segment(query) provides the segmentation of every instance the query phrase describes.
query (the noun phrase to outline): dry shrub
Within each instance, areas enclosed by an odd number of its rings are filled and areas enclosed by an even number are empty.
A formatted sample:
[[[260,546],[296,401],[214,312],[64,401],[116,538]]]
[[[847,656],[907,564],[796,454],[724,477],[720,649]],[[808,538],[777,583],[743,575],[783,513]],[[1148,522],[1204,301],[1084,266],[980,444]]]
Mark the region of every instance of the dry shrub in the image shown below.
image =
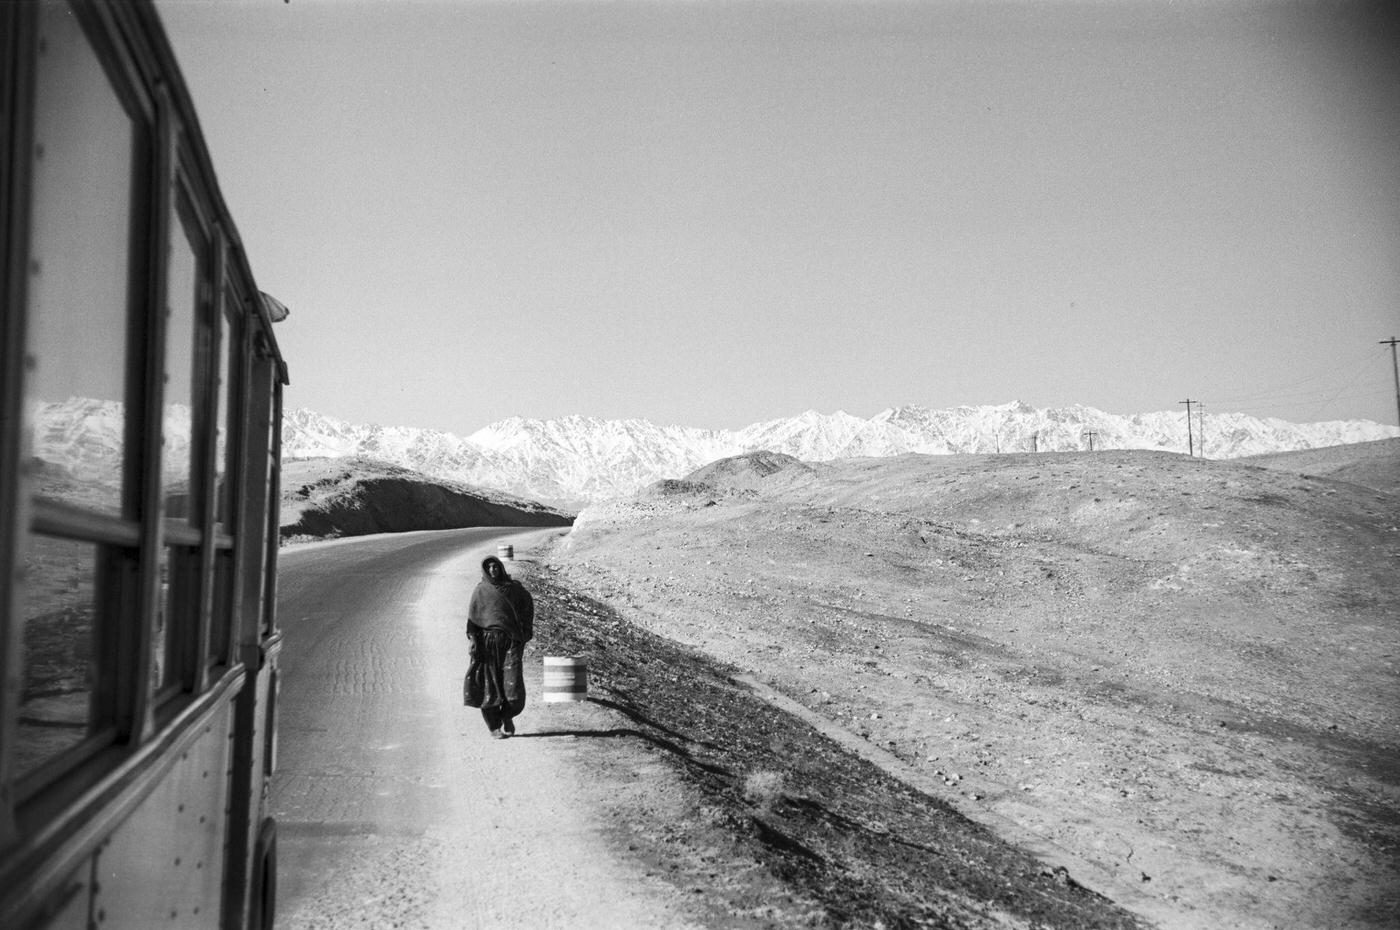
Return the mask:
[[[770,812],[775,804],[784,796],[784,777],[781,773],[769,771],[754,771],[745,778],[744,789],[745,799],[755,806],[761,813],[766,814]]]

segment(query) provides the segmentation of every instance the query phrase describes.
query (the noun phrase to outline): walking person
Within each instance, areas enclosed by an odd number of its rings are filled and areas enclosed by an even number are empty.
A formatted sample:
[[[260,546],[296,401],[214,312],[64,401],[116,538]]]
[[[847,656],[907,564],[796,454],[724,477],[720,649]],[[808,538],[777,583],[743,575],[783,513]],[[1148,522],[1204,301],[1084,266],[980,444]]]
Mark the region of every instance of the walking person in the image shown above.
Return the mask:
[[[490,555],[482,561],[482,578],[472,593],[468,609],[469,665],[464,687],[464,704],[479,708],[493,738],[505,738],[515,733],[514,718],[523,711],[526,699],[522,670],[523,648],[533,635],[534,606],[532,597],[522,584],[510,577],[500,559]]]

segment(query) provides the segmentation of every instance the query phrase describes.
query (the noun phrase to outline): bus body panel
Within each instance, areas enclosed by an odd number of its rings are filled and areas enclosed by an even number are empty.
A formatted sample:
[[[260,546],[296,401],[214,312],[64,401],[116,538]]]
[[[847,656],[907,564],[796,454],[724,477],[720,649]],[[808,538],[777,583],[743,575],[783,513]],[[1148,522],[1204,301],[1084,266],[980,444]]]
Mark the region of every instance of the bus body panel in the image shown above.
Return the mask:
[[[280,638],[271,648],[258,650],[258,655],[248,663],[250,669],[262,666],[250,675],[250,681],[235,703],[235,731],[231,810],[229,831],[228,880],[229,896],[225,903],[227,926],[261,926],[250,920],[250,915],[257,914],[262,903],[254,901],[256,877],[266,857],[276,851],[257,849],[257,840],[263,825],[272,815],[270,807],[270,779],[273,761],[269,748],[275,736],[276,667],[280,645]]]
[[[146,930],[159,926],[216,930],[220,925],[220,898],[225,854],[224,829],[230,781],[232,702],[224,702],[200,729],[197,737],[125,822],[102,843],[96,855],[96,889],[93,894],[92,914],[103,916],[99,926],[116,930]]]
[[[91,866],[85,864],[83,868],[75,872],[60,884],[69,891],[65,902],[58,905],[59,909],[51,915],[43,925],[44,930],[88,930],[91,925],[89,919],[91,904]]]

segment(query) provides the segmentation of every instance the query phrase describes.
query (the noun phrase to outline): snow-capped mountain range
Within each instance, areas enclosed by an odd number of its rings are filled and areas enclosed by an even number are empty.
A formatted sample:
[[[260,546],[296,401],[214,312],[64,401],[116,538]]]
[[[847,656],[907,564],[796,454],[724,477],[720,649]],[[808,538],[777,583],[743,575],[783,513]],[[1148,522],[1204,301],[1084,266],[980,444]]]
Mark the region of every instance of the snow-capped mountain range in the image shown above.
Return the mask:
[[[544,501],[573,505],[631,493],[659,479],[680,477],[714,460],[758,450],[780,452],[808,461],[915,453],[940,454],[1087,450],[1148,449],[1187,453],[1188,444],[1184,412],[1172,411],[1121,416],[1082,406],[1044,409],[1016,403],[934,410],[916,406],[894,407],[865,420],[842,412],[823,414],[812,411],[731,431],[656,425],[641,419],[613,420],[576,416],[546,420],[511,418],[490,425],[466,437],[425,429],[352,424],[303,409],[291,412],[284,421],[284,453],[292,457],[366,455],[425,472]],[[1400,428],[1360,420],[1302,424],[1227,413],[1211,413],[1202,425],[1193,419],[1195,452],[1218,458],[1346,444],[1400,436]]]
[[[716,459],[764,449],[811,461],[904,454],[1011,453],[1117,449],[1147,449],[1187,453],[1186,418],[1181,410],[1118,416],[1084,406],[1041,408],[1015,403],[933,410],[917,406],[894,407],[865,420],[842,412],[823,414],[812,411],[731,431],[656,425],[641,419],[611,420],[579,416],[542,420],[515,417],[494,423],[466,437],[429,429],[356,424],[300,408],[287,414],[282,428],[285,458],[365,456],[443,478],[568,507],[631,493],[661,478],[678,478]],[[1202,424],[1193,418],[1194,449],[1217,459],[1400,437],[1400,428],[1367,421],[1338,421],[1304,424],[1212,411]],[[36,408],[35,456],[81,479],[108,474],[121,448],[121,408],[114,402],[77,398]]]

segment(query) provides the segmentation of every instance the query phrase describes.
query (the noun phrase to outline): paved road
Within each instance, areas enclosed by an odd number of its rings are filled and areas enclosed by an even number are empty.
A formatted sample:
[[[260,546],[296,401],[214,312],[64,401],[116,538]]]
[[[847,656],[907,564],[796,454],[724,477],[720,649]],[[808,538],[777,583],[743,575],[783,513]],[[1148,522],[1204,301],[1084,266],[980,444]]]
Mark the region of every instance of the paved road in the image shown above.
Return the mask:
[[[520,554],[557,531],[476,530],[398,534],[290,548],[281,554],[278,618],[287,640],[283,651],[279,759],[272,802],[279,822],[279,930],[304,928],[673,927],[687,923],[663,904],[653,882],[611,856],[577,791],[569,739],[525,738],[533,722],[550,720],[540,706],[540,656],[527,653],[527,684],[532,700],[517,738],[497,742],[488,737],[478,712],[460,704],[461,677],[466,665],[465,607],[482,558],[509,534]],[[569,705],[581,722],[606,711],[593,705]]]

